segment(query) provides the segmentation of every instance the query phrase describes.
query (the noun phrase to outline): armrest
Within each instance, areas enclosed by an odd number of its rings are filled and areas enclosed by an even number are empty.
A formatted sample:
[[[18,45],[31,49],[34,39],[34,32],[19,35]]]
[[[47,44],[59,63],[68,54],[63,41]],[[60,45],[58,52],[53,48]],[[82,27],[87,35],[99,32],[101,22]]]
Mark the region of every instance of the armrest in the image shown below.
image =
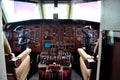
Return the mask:
[[[20,53],[17,57],[21,59],[22,62],[25,58],[25,56],[26,58],[28,54],[29,55],[31,51],[31,49],[30,48],[26,48],[26,50],[24,50],[21,54]]]
[[[20,58],[16,57],[15,57],[10,60],[10,64],[15,68],[19,67],[22,62]]]
[[[84,61],[84,62],[87,68],[89,69],[93,69],[95,67],[96,63],[96,61],[94,59],[90,58],[89,58]]]
[[[27,56],[28,55],[30,54],[31,50],[30,48],[26,48],[26,50],[25,50],[20,54],[16,57],[14,57],[10,60],[11,66],[12,64],[14,68],[15,68],[19,67],[22,62]]]
[[[17,57],[15,57],[13,53],[9,54],[5,54],[6,64],[6,68],[8,73],[12,73],[13,72],[13,68],[15,68],[19,67],[19,66],[21,63],[21,59]]]
[[[82,48],[78,48],[78,52],[80,56],[80,58],[81,56],[83,60],[90,59],[90,58],[93,59],[94,57],[87,54]]]
[[[10,66],[13,66],[11,67],[15,68],[19,67],[22,62],[27,56],[27,54],[28,56],[31,51],[32,50],[28,48],[25,50],[20,54],[16,57],[15,56],[13,53],[9,54],[5,54],[8,62]]]

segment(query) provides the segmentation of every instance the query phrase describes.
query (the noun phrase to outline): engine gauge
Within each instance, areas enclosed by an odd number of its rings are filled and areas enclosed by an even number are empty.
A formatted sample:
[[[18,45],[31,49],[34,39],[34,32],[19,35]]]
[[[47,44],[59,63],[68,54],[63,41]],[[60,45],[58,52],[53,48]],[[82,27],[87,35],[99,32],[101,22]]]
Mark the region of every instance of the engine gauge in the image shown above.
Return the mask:
[[[77,37],[77,40],[80,41],[81,41],[81,37]]]
[[[48,29],[44,31],[44,33],[47,37],[50,33],[50,32]]]
[[[81,31],[77,31],[77,35],[81,35]]]

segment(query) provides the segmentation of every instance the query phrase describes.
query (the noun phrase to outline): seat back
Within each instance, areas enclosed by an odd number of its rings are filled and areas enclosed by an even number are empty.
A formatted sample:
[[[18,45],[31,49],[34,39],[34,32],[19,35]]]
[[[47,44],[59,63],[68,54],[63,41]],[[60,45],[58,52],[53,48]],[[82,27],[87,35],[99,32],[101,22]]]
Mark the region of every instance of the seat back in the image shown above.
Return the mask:
[[[95,58],[98,54],[98,50],[99,42],[96,42],[96,44],[93,51],[93,55]]]
[[[15,70],[13,66],[13,64],[12,66],[10,61],[14,56],[14,54],[12,54],[12,51],[8,41],[4,33],[3,32],[3,36],[4,46],[5,58],[6,66],[7,76],[8,80],[17,80]]]
[[[97,61],[99,56],[98,53],[99,41],[98,41],[95,46],[94,49],[93,53],[94,59],[95,62],[91,72],[90,79],[91,80],[96,80],[97,67]]]

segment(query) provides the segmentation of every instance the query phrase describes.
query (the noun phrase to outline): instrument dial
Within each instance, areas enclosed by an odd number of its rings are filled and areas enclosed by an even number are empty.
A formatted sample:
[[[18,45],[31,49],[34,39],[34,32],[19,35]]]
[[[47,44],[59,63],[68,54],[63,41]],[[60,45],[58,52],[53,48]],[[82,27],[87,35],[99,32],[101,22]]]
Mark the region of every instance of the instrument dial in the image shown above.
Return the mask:
[[[44,31],[44,33],[47,37],[50,33],[50,32],[48,29]]]

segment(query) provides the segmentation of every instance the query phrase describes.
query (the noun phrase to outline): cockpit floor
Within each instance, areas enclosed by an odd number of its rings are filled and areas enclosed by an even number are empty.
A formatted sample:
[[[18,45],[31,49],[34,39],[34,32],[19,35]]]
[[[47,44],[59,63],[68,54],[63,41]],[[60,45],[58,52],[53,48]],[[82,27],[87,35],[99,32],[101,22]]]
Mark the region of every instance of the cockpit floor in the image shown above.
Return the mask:
[[[73,69],[72,70],[71,80],[82,80],[81,76]],[[29,80],[39,80],[39,73],[38,72],[34,74]]]

